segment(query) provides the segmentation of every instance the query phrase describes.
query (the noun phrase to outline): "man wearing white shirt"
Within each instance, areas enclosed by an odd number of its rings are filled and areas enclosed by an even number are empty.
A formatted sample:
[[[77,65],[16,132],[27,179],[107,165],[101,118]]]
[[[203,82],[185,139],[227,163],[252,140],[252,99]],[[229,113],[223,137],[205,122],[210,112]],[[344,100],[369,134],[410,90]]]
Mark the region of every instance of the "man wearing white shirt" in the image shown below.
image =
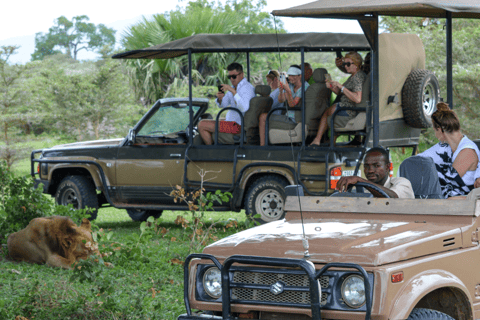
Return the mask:
[[[243,68],[241,64],[234,62],[227,67],[228,77],[232,85],[224,84],[221,85],[221,91],[217,92],[216,104],[221,108],[232,107],[237,109],[244,115],[249,108],[250,101],[255,95],[255,88],[244,77]],[[219,132],[238,134],[241,129],[241,118],[239,114],[231,109],[226,114],[226,121],[219,121]],[[203,142],[207,145],[211,145],[213,142],[212,136],[215,131],[215,120],[202,120],[198,125],[198,130]]]

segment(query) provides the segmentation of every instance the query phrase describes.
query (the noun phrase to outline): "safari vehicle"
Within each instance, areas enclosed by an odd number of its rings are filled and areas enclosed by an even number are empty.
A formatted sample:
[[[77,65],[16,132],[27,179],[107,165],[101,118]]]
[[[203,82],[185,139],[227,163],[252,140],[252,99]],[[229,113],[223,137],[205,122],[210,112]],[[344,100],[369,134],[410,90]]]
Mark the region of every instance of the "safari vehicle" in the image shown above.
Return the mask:
[[[219,190],[231,192],[233,196],[229,203],[216,204],[214,210],[237,211],[244,209],[248,215],[259,216],[262,223],[284,218],[285,186],[300,184],[308,195],[318,196],[331,194],[340,176],[357,174],[360,164],[358,160],[375,139],[371,132],[379,128],[380,142],[384,147],[417,145],[421,127],[428,126],[439,96],[438,83],[434,75],[425,69],[425,55],[422,43],[416,35],[386,34],[379,37],[380,46],[385,49],[380,58],[382,73],[380,85],[380,122],[376,125],[372,123],[375,108],[371,107],[370,90],[372,78],[365,82],[363,100],[358,106],[362,112],[344,128],[334,128],[332,134],[365,136],[361,146],[349,146],[345,143],[331,144],[318,147],[307,147],[316,132],[320,118],[330,98],[325,82],[326,69],[315,69],[313,76],[316,83],[306,90],[302,106],[295,111],[298,124],[295,128],[267,128],[267,146],[258,146],[258,116],[272,105],[268,86],[259,86],[248,110],[243,117],[242,131],[240,135],[216,134],[214,146],[201,145],[195,129],[200,119],[208,116],[208,99],[192,97],[191,55],[200,52],[237,52],[246,54],[246,75],[250,77],[249,54],[264,52],[300,52],[303,66],[305,52],[346,52],[351,51],[368,52],[372,49],[364,34],[307,33],[303,34],[257,34],[241,35],[201,34],[149,48],[118,54],[113,58],[130,59],[171,59],[188,54],[190,97],[159,100],[127,135],[124,139],[75,143],[32,152],[32,175],[44,185],[44,192],[53,195],[59,204],[71,204],[78,208],[90,207],[95,208],[107,205],[126,209],[133,220],[144,220],[149,216],[159,217],[163,210],[188,210],[185,205],[174,203],[169,194],[177,184],[188,190],[196,190],[202,182],[198,173],[199,169],[211,172],[202,184],[207,191]],[[218,113],[217,120],[226,113],[227,108]],[[402,95],[409,98],[402,103]],[[36,172],[33,163],[38,163]]]
[[[207,319],[299,319],[394,319],[480,319],[480,272],[477,267],[480,257],[479,245],[480,209],[478,200],[405,199],[371,198],[362,193],[349,192],[335,197],[303,196],[300,187],[294,185],[292,194],[288,191],[285,219],[253,228],[220,240],[205,248],[203,253],[189,255],[185,261],[184,299],[187,313],[179,316],[178,320]],[[378,15],[397,15],[447,18],[447,80],[448,102],[452,103],[451,30],[452,17],[480,18],[480,12],[477,2],[469,1],[444,2],[440,1],[366,1],[346,0],[342,2],[320,1],[272,13],[278,16],[357,19],[372,45],[374,61],[381,54],[380,37],[378,33]],[[373,108],[382,103],[377,94],[379,74],[373,61]],[[381,118],[372,117],[374,126]]]

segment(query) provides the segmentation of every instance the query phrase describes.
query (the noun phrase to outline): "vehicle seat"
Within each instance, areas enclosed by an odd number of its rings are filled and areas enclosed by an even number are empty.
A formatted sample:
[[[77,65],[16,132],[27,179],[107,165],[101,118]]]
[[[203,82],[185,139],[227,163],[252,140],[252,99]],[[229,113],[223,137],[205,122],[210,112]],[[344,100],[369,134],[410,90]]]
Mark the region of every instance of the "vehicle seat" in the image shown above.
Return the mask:
[[[411,182],[414,193],[416,199],[444,199],[441,190],[436,168],[432,158],[417,156],[413,156],[404,160],[400,166],[398,176],[406,178]]]
[[[273,99],[269,96],[271,92],[270,86],[266,85],[256,85],[255,90],[256,96],[251,99],[249,108],[244,115],[244,126],[246,141],[247,144],[259,144],[259,124],[258,119],[261,113],[268,113],[273,105]],[[223,133],[219,133],[218,142],[222,144],[232,144],[239,143],[241,135],[239,134]]]
[[[320,120],[323,114],[330,104],[331,94],[331,90],[327,89],[325,76],[329,72],[324,68],[316,68],[312,75],[314,83],[308,87],[305,93],[305,121],[309,128],[308,135],[311,136],[316,136]],[[302,116],[301,111],[295,111],[295,121],[298,123],[302,121]]]
[[[331,91],[327,89],[325,75],[329,72],[323,68],[315,69],[312,76],[315,82],[306,89],[305,94],[305,136],[312,135],[316,135],[316,132],[319,125],[320,118],[328,107],[331,95]],[[278,123],[275,121],[270,121],[269,130],[269,141],[271,144],[294,143],[298,143],[302,142],[302,114],[301,110],[295,110],[295,120],[296,124]],[[298,106],[302,106],[302,101],[301,99]]]

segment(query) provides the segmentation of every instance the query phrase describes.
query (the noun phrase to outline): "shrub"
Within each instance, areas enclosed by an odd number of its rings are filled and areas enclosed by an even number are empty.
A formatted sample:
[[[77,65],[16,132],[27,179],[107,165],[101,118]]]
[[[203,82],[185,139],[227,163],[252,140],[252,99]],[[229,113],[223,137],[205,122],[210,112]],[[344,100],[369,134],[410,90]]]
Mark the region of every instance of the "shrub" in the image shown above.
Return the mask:
[[[58,206],[48,197],[42,193],[42,188],[34,188],[34,183],[32,177],[28,176],[23,177],[14,175],[9,169],[5,161],[0,161],[0,242],[5,242],[9,234],[25,228],[32,219],[54,215],[69,216],[78,224],[85,215],[87,209],[75,211],[72,207]]]

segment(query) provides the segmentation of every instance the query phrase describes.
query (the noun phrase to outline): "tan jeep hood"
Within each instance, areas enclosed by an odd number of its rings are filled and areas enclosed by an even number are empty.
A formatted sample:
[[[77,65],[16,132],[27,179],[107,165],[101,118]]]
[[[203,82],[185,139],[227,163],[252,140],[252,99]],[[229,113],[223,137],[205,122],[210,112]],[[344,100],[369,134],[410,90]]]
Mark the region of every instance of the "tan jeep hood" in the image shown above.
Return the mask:
[[[91,147],[109,146],[109,145],[113,146],[117,146],[120,142],[124,140],[124,138],[115,138],[117,139],[96,140],[90,141],[86,141],[71,143],[59,145],[57,145],[51,148],[52,149],[76,148]]]
[[[462,246],[461,225],[443,224],[437,224],[423,221],[413,222],[357,220],[350,219],[346,220],[307,219],[304,224],[306,237],[309,241],[311,261],[318,263],[338,262],[355,263],[368,266],[376,266],[458,248]],[[205,248],[204,252],[220,258],[226,258],[234,254],[260,256],[294,258],[299,259],[304,257],[304,251],[302,243],[302,225],[300,220],[283,220],[267,224],[238,233],[223,239]]]

